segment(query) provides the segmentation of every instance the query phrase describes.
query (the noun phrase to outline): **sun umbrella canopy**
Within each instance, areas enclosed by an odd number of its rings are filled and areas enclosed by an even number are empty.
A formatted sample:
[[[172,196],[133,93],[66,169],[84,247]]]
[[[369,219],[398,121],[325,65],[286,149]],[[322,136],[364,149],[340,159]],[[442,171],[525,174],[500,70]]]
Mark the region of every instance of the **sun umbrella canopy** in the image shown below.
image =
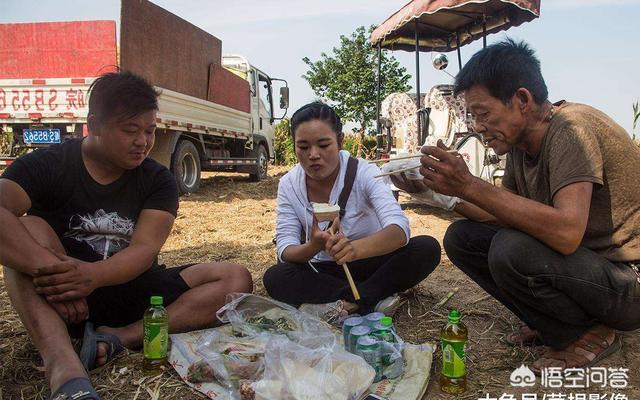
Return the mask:
[[[373,46],[381,45],[382,49],[415,51],[415,36],[417,27],[419,51],[433,51],[446,52],[471,42],[491,33],[499,32],[532,20],[538,17],[540,13],[540,0],[412,0],[377,27],[373,32],[370,39]]]

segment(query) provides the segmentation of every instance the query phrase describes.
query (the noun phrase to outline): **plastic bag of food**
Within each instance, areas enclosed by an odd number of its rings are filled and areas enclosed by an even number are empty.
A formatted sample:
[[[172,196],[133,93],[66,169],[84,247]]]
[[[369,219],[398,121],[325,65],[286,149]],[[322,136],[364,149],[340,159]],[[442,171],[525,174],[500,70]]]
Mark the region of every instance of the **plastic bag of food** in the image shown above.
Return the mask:
[[[263,378],[252,385],[256,400],[270,400],[274,399],[291,400],[348,400],[357,399],[368,390],[375,376],[375,371],[361,358],[349,353],[338,347],[333,348],[321,347],[313,349],[293,342],[282,336],[273,338],[268,342],[265,354],[265,368]]]
[[[333,347],[337,345],[336,335],[326,323],[289,305],[275,300],[252,294],[234,293],[227,296],[227,304],[217,311],[217,318],[224,323],[230,323],[233,328],[234,335],[253,337],[260,334],[283,335],[294,341],[314,348],[320,346]]]
[[[242,338],[229,336],[214,330],[203,336],[196,349],[197,353],[203,357],[212,359],[219,355],[224,365],[231,375],[235,375],[240,379],[251,379],[261,375],[263,365],[263,361],[266,345],[270,338],[268,334],[263,334]]]
[[[256,381],[262,377],[264,368],[264,352],[270,335],[266,334],[240,338],[226,335],[216,330],[212,330],[203,336],[196,347],[196,354],[202,358],[189,366],[187,380],[192,383],[199,383],[216,381],[230,393],[232,398],[237,398],[237,391],[243,381]]]

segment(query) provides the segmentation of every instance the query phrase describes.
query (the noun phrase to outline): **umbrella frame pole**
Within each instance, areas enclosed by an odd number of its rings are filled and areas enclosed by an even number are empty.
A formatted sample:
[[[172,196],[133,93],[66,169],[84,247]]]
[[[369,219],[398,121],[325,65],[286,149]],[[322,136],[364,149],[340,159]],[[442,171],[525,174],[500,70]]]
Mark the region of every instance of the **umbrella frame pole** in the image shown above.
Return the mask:
[[[380,158],[384,150],[383,145],[383,139],[382,130],[380,122],[380,112],[381,104],[380,100],[381,94],[381,58],[382,54],[381,41],[377,47],[377,53],[378,59],[376,85],[377,90],[376,105],[376,131],[377,153],[377,158]]]
[[[459,34],[460,33],[456,32],[456,47],[458,60],[459,70],[463,69],[462,68],[461,52],[460,47],[460,41]]]
[[[483,48],[486,48],[487,44],[486,33],[486,15],[483,14],[483,25],[482,23],[483,31]]]
[[[422,134],[420,114],[421,105],[420,92],[420,74],[419,57],[420,53],[419,48],[418,20],[417,18],[414,20],[415,34],[415,49],[416,79],[416,86],[417,110],[416,114],[417,122],[417,133],[419,140],[419,144],[423,143],[425,139]]]

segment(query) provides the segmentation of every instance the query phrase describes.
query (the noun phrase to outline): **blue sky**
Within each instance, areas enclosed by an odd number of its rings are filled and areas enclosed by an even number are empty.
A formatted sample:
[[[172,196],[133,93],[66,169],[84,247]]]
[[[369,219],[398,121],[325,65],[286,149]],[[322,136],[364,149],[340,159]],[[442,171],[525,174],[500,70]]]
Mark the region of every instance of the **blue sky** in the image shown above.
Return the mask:
[[[640,0],[542,0],[541,18],[503,33],[491,35],[487,42],[494,42],[506,36],[526,40],[537,51],[552,100],[565,99],[589,104],[604,111],[631,133],[632,103],[640,98]],[[338,42],[339,35],[348,35],[361,25],[379,24],[395,11],[403,6],[407,0],[242,0],[156,0],[155,3],[204,29],[222,40],[224,53],[238,53],[246,56],[258,67],[270,75],[287,79],[291,90],[291,112],[316,97],[301,76],[307,71],[302,59],[306,56],[316,61],[322,52],[329,52]],[[119,19],[119,0],[3,0],[0,22],[58,21],[82,19]],[[430,54],[421,54],[421,87],[423,91],[438,83],[450,83],[450,77],[430,67]],[[415,69],[413,53],[393,52],[413,77]],[[463,62],[482,46],[480,42],[462,48]],[[449,72],[456,75],[455,53],[451,53]],[[640,126],[635,131],[640,135]]]

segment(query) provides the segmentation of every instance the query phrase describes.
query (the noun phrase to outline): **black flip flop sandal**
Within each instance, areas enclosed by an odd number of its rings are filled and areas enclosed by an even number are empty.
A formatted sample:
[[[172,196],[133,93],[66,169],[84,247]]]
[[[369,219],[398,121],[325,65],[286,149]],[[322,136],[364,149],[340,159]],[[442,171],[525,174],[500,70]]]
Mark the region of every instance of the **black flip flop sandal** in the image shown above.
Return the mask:
[[[74,378],[64,383],[54,392],[50,395],[49,400],[101,400],[88,378],[78,378]]]
[[[108,347],[107,352],[107,363],[111,360],[118,354],[124,350],[124,349],[117,335],[98,333],[94,330],[92,322],[86,322],[85,327],[82,345],[80,353],[80,359],[87,372],[95,368],[96,368],[97,347],[99,342],[106,343]]]

